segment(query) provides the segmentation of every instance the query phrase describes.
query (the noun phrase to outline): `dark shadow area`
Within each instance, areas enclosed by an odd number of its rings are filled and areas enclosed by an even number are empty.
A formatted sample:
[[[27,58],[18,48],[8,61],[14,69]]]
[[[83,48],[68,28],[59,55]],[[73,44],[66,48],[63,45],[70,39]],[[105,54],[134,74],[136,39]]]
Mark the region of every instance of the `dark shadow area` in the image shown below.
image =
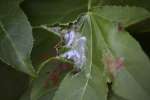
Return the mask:
[[[28,86],[29,80],[28,81],[28,76],[23,73],[22,73],[18,71],[17,71],[4,63],[1,60],[0,62],[0,99],[3,100],[19,100],[19,98],[24,92]]]
[[[139,33],[135,34],[137,33],[131,34],[138,42],[139,42],[146,54],[150,57],[150,32],[148,33]]]

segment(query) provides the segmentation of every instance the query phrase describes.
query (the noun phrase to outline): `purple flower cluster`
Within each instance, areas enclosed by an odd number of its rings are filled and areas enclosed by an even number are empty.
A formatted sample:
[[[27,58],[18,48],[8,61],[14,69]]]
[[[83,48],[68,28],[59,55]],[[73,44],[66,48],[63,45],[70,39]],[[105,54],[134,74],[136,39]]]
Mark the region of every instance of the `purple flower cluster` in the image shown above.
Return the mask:
[[[77,69],[81,69],[85,63],[86,61],[85,51],[86,43],[86,37],[80,35],[79,33],[72,30],[72,31],[69,32],[65,34],[64,38],[65,40],[65,44],[67,45],[64,45],[68,48],[69,48],[71,49],[60,56],[63,57],[67,59],[73,60],[74,63]]]
[[[65,43],[66,43],[66,47],[71,47],[71,46],[73,43],[75,39],[75,32],[73,31],[71,31],[69,32],[64,35]]]

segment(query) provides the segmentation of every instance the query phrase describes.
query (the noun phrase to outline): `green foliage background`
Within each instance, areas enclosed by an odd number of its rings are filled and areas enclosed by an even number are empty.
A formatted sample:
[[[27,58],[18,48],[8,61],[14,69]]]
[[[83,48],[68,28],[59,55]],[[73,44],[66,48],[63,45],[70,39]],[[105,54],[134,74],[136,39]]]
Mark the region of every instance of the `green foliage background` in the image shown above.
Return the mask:
[[[8,0],[1,0],[0,3],[0,60],[1,58],[0,67],[0,99],[5,100],[30,100],[30,94],[31,96],[31,100],[64,100],[61,98],[67,97],[71,100],[92,100],[90,99],[97,100],[106,100],[107,94],[106,77],[102,77],[103,69],[102,64],[94,59],[96,58],[100,59],[103,53],[105,46],[103,39],[107,41],[106,45],[109,45],[114,54],[118,56],[122,55],[125,56],[131,53],[132,57],[128,56],[129,61],[127,61],[128,65],[128,69],[136,79],[138,85],[134,84],[134,80],[130,79],[128,71],[124,70],[120,73],[116,80],[115,79],[116,84],[112,85],[112,89],[107,96],[109,96],[108,100],[144,100],[143,98],[147,98],[145,100],[148,100],[150,92],[149,82],[149,60],[142,51],[138,44],[124,31],[111,35],[108,33],[116,27],[114,23],[109,22],[121,22],[123,27],[130,32],[132,36],[136,38],[143,48],[146,53],[150,55],[149,39],[150,25],[150,13],[149,15],[150,7],[150,0],[74,0],[76,1],[68,0]],[[65,72],[61,75],[61,79],[65,78],[60,85],[60,87],[54,88],[50,86],[48,90],[46,90],[42,87],[45,80],[48,77],[47,70],[51,71],[57,66],[59,66],[58,63],[50,63],[46,64],[42,70],[37,78],[36,77],[38,68],[40,64],[49,58],[56,55],[56,51],[54,47],[60,40],[60,38],[52,32],[40,26],[44,25],[48,27],[56,24],[67,25],[72,22],[76,21],[79,17],[84,20],[80,20],[84,25],[81,33],[88,37],[89,42],[87,48],[101,48],[101,50],[97,49],[93,52],[98,52],[98,54],[92,53],[94,57],[88,58],[89,62],[92,60],[92,66],[88,66],[87,73],[91,67],[92,69],[92,74],[93,80],[87,79],[86,78],[83,73],[77,78],[71,79],[70,75],[65,76],[67,72]],[[84,82],[89,80],[89,84],[93,84],[94,89],[87,85],[87,89],[83,97],[80,95],[80,91],[77,95],[70,97],[75,89],[79,87],[84,87]],[[143,66],[143,69],[130,69],[129,65],[135,66],[134,60],[138,66]],[[146,93],[142,92],[143,89],[138,88],[139,83],[148,92]],[[120,45],[126,45],[127,44],[131,48],[126,50]],[[89,43],[92,42],[96,46],[94,47]],[[93,94],[96,90],[99,95]],[[87,12],[91,12],[95,14],[88,14]],[[101,64],[101,67],[94,67]],[[117,41],[111,39],[115,37]],[[122,89],[127,91],[122,93]],[[90,32],[95,34],[91,36]],[[100,39],[95,37],[104,37]],[[94,36],[93,40],[89,39]],[[128,85],[126,85],[126,81],[128,81]],[[129,86],[131,89],[128,90]],[[91,2],[89,6],[89,1]],[[57,89],[60,91],[55,91]],[[86,55],[90,55],[89,53]],[[135,58],[132,56],[136,56]]]

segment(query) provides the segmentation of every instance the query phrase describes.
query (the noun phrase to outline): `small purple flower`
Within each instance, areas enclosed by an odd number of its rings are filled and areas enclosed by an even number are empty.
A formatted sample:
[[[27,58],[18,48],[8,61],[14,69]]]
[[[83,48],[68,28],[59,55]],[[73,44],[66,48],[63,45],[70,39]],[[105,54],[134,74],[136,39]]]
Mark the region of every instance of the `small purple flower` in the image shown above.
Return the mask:
[[[84,47],[86,42],[86,37],[81,37],[78,39],[78,43],[80,47]]]
[[[85,58],[84,54],[80,54],[77,50],[71,50],[61,55],[61,57],[68,59],[74,60],[73,61],[75,64],[76,68],[77,68],[81,69],[84,63],[85,63],[86,57]]]
[[[86,60],[85,52],[86,42],[86,37],[80,35],[80,33],[74,33],[76,32],[72,30],[72,31],[69,32],[65,34],[64,39],[65,39],[66,47],[70,48],[70,50],[61,55],[60,56],[64,58],[73,60],[74,63],[77,69],[81,69],[84,64],[85,64]]]
[[[80,49],[78,50],[81,54],[85,54],[85,50],[86,42],[86,38],[84,37],[80,37],[77,41],[77,47]]]
[[[72,60],[76,59],[80,59],[80,54],[75,50],[71,50],[67,52],[66,52],[62,55],[60,56],[68,59],[72,59]]]
[[[71,47],[71,45],[72,45],[75,38],[75,32],[73,31],[68,32],[66,35],[65,33],[64,39],[65,37],[66,47]]]

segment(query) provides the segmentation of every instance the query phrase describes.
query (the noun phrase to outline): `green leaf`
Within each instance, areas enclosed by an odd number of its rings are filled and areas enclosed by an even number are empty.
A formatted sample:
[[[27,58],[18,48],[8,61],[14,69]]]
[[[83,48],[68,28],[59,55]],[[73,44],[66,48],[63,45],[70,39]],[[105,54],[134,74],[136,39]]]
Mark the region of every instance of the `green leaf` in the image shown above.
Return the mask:
[[[150,61],[149,59],[142,50],[142,49],[135,39],[132,38],[126,31],[122,30],[123,31],[118,30],[118,26],[116,23],[112,23],[106,20],[99,19],[101,18],[95,14],[95,17],[96,21],[104,34],[104,39],[106,43],[110,49],[111,50],[111,54],[116,57],[120,57],[124,59],[122,63],[124,65],[120,66],[123,67],[119,70],[115,70],[114,73],[115,74],[114,77],[113,84],[112,88],[115,94],[116,94],[119,96],[128,100],[137,100],[150,99],[150,85],[149,87],[150,81],[149,73],[150,69]],[[112,67],[114,66],[109,66]]]
[[[150,0],[99,0],[99,5],[105,6],[106,5],[114,5],[118,6],[116,5],[121,6],[130,6],[141,7],[147,9],[149,12],[150,10],[150,5],[149,7],[150,1]],[[138,30],[136,30],[133,32],[136,33],[140,31],[141,32],[142,31],[146,32],[144,31],[149,32],[150,32],[149,28],[150,26],[150,19],[147,20],[143,22],[143,24],[142,26],[140,22],[139,25],[141,25],[140,29],[139,27],[134,27]],[[138,11],[137,12],[138,14]]]
[[[125,27],[127,27],[133,24],[137,23],[146,19],[146,18],[150,18],[150,14],[149,11],[146,10],[146,9],[138,7],[121,6],[120,6],[104,6],[102,7],[98,7],[92,10],[92,12],[95,12],[100,16],[104,18],[113,22],[115,21],[116,22],[120,23]]]
[[[92,100],[90,99],[97,100],[106,100],[107,92],[107,90],[105,82],[104,83],[103,77],[99,77],[102,75],[98,72],[100,72],[98,68],[95,67],[93,68],[92,69],[91,79],[88,79],[85,75],[85,73],[80,73],[79,75],[75,76],[73,76],[69,74],[65,77],[56,93],[54,98],[52,99],[55,100],[59,100],[63,99],[64,100]]]
[[[116,95],[117,94],[111,93],[109,98],[107,99],[110,100],[127,100],[123,98]]]
[[[51,82],[52,81],[48,78],[50,77],[49,73],[50,73],[55,69],[53,68],[57,68],[55,67],[59,65],[58,64],[54,62],[49,61],[49,62],[44,65],[42,69],[39,73],[39,77],[34,80],[33,80],[31,92],[31,100],[48,100],[47,99],[52,100],[50,99],[52,98],[54,93],[56,89],[56,87],[54,87],[50,84]],[[42,99],[44,98],[48,98],[46,99]]]
[[[150,5],[149,7],[150,1],[148,0],[100,0],[101,5],[116,5],[129,6],[133,6],[142,7],[148,9],[150,12]]]
[[[107,88],[106,79],[104,71],[104,68],[101,62],[101,43],[99,38],[100,36],[101,35],[96,33],[98,32],[93,25],[93,23],[91,20],[91,16],[89,15],[85,15],[87,16],[84,16],[82,24],[83,24],[81,31],[82,35],[86,36],[87,40],[87,51],[86,55],[87,57],[87,61],[85,65],[83,66],[85,70],[82,71],[74,75],[70,73],[67,75],[61,83],[59,88],[55,94],[54,98],[53,100],[92,100],[106,100],[107,98]]]
[[[99,12],[89,12],[80,20],[81,26],[81,34],[87,38],[87,48],[86,53],[87,61],[84,67],[85,67],[83,71],[79,72],[77,75],[73,75],[70,73],[65,77],[56,93],[53,100],[61,100],[62,98],[65,100],[106,100],[107,94],[107,82],[113,82],[113,86],[112,87],[115,94],[121,98],[123,98],[129,100],[143,100],[144,98],[149,99],[150,99],[149,95],[150,85],[149,87],[150,82],[149,80],[150,78],[148,74],[149,74],[150,70],[150,62],[148,58],[144,53],[138,43],[123,29],[120,30],[120,25],[116,22],[111,22],[110,20],[104,19],[101,15],[100,17]],[[120,64],[118,70],[118,64]]]
[[[125,32],[124,32],[121,34],[116,35],[117,41],[118,41],[117,44],[114,40],[115,44],[112,44],[115,46],[114,50],[115,50],[117,55],[124,56],[125,60],[125,68],[121,71],[118,74],[118,75],[114,81],[113,88],[114,92],[120,96],[121,96],[129,100],[135,100],[150,99],[150,85],[149,87],[150,81],[149,73],[150,69],[150,61],[147,56],[146,56],[137,42],[133,39]],[[119,48],[118,50],[116,49]]]
[[[30,21],[31,21],[32,25],[36,26],[41,25],[49,24],[49,25],[53,24],[62,23],[67,23],[75,21],[81,14],[88,11],[88,3],[90,0],[75,0],[76,1],[68,0],[43,0],[45,1],[37,0],[24,0],[26,1],[22,3],[22,7],[24,11],[25,11],[28,16]],[[96,3],[100,0],[92,0],[91,1],[92,6],[98,4]]]
[[[33,44],[32,29],[26,17],[22,11],[19,7],[19,3],[14,1],[8,2],[10,1],[2,1],[0,4],[0,40],[0,59],[9,65],[18,70],[26,73],[32,76],[35,76],[34,70],[30,59],[30,55],[32,48]]]
[[[52,58],[54,57],[50,58],[45,61],[40,65],[37,73],[39,74],[39,77],[34,80],[33,80],[32,84],[31,95],[31,100],[52,100],[54,94],[58,87],[60,82],[62,79],[66,74],[67,71],[71,69],[71,66],[70,65],[58,60],[55,59],[57,58]]]
[[[24,10],[28,16],[32,24],[32,25],[37,26],[37,25],[50,24],[63,23],[67,23],[77,20],[75,19],[84,13],[87,12],[88,1],[91,1],[89,0],[77,0],[73,2],[70,0],[61,1],[55,0],[51,1],[47,0],[42,1],[42,2],[39,0],[27,0],[21,4]],[[150,11],[149,1],[145,0],[109,0],[91,0],[92,4],[92,7],[99,6],[114,5],[125,6],[132,6],[145,8]],[[146,25],[139,30],[149,30],[149,28],[145,26],[150,26],[150,24],[145,23]],[[122,11],[123,15],[125,14]],[[136,11],[137,13],[139,12],[137,11]],[[150,20],[147,21],[150,22]],[[132,14],[131,12],[130,14]]]

